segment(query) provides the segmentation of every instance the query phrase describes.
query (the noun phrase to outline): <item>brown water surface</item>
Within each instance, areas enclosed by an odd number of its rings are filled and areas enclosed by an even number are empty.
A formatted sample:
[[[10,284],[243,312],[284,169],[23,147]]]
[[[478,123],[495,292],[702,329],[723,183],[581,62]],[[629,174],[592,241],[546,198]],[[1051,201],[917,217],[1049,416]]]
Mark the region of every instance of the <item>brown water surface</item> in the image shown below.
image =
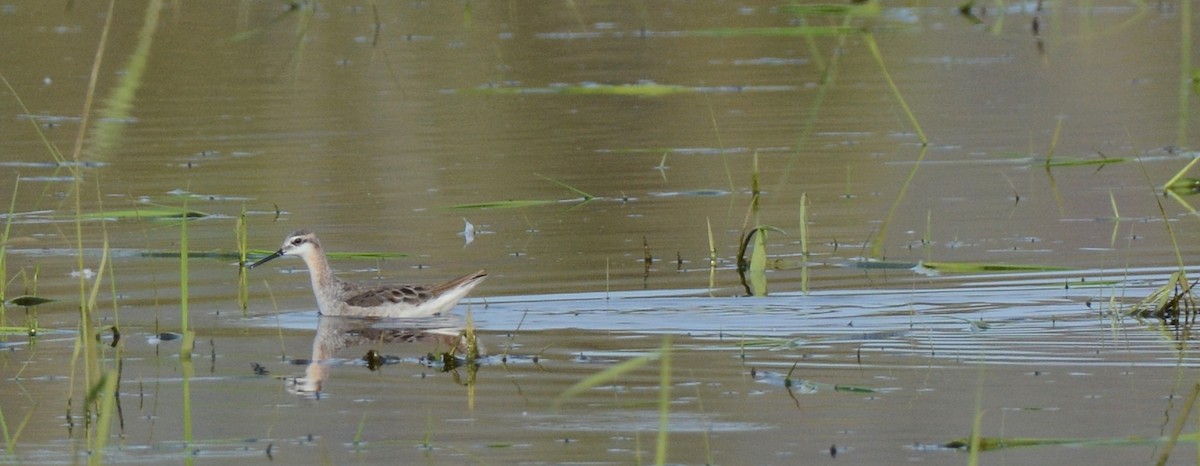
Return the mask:
[[[660,395],[668,389],[667,461],[680,464],[966,463],[967,453],[941,445],[970,435],[977,414],[983,436],[1105,442],[983,452],[983,462],[1136,464],[1154,462],[1182,413],[1197,363],[1188,329],[1124,317],[1125,306],[1149,294],[1198,251],[1190,198],[1162,197],[1161,186],[1195,157],[1193,16],[1189,3],[1043,2],[980,5],[963,15],[956,5],[888,2],[855,15],[803,13],[776,3],[676,2],[322,2],[291,9],[279,2],[116,2],[113,13],[93,2],[8,1],[0,13],[0,72],[12,87],[0,92],[0,197],[10,229],[4,253],[5,297],[35,295],[56,300],[32,309],[5,305],[0,357],[0,420],[7,427],[5,461],[28,464],[85,462],[93,424],[77,344],[81,281],[89,294],[100,271],[95,325],[121,334],[102,331],[100,366],[120,370],[116,412],[103,456],[109,462],[306,463],[653,463],[660,426]],[[333,260],[346,280],[432,283],[486,267],[492,275],[457,312],[470,318],[491,356],[449,371],[422,357],[447,345],[398,330],[441,328],[446,322],[394,322],[353,330],[368,340],[311,361],[320,321],[302,262],[285,258],[250,272],[248,309],[239,307],[236,220],[245,210],[250,248],[273,251],[293,229],[314,229],[330,252],[405,253],[403,258]],[[153,206],[187,207],[209,215],[187,222],[189,328],[197,337],[192,362],[179,360],[180,341],[158,337],[182,330],[179,220],[84,218],[77,233],[75,216]],[[768,225],[769,297],[747,298],[735,270],[741,234],[756,224]],[[572,384],[637,356],[656,355],[669,338],[670,355],[572,398],[559,398]],[[921,262],[1041,266],[1013,273],[930,273]],[[72,156],[102,31],[108,28],[79,162]],[[1174,449],[1171,461],[1196,463],[1191,444]],[[800,232],[802,195],[807,198],[807,258]],[[361,359],[370,349],[385,357],[374,371]],[[38,131],[69,160],[56,163]],[[41,335],[23,336],[35,319]],[[513,200],[547,202],[505,208]]]

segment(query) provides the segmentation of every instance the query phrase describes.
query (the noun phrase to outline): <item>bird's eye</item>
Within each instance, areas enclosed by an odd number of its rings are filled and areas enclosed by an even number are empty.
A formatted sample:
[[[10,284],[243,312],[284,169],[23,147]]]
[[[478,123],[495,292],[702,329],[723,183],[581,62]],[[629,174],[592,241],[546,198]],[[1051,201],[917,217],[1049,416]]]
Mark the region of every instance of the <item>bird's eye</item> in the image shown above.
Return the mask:
[[[304,240],[303,238],[299,238],[299,237],[292,240],[292,244],[296,246],[303,244]]]

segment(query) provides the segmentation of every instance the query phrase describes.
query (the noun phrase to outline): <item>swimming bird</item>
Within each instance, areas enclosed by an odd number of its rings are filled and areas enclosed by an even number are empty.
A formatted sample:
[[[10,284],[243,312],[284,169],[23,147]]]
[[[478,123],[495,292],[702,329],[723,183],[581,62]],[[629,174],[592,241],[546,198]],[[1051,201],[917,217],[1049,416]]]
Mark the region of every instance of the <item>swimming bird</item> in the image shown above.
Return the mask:
[[[312,231],[301,229],[289,235],[279,250],[247,266],[249,270],[281,256],[298,256],[304,260],[309,270],[312,286],[320,314],[331,316],[389,317],[426,317],[440,314],[449,310],[487,276],[486,270],[481,270],[437,285],[369,285],[350,283],[337,278],[332,271],[319,241]]]

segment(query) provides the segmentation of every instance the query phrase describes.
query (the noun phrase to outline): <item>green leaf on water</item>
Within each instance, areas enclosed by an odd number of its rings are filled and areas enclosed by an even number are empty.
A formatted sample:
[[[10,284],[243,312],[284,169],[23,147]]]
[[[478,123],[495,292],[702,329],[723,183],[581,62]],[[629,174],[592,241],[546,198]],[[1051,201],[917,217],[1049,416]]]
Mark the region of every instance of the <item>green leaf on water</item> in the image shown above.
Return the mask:
[[[454,205],[449,207],[451,209],[479,209],[502,208],[522,208],[554,204],[578,202],[582,205],[597,199],[592,195],[564,182],[540,174],[534,173],[534,175],[556,184],[573,192],[583,197],[580,198],[559,200],[511,200],[487,202],[474,203]]]
[[[838,4],[819,4],[801,5],[797,4],[780,6],[780,10],[798,17],[819,16],[846,16],[869,17],[879,16],[882,10],[879,1],[869,1],[862,3]]]
[[[797,89],[790,85],[767,85],[689,86],[647,83],[617,85],[601,84],[592,84],[565,86],[543,87],[502,87],[488,86],[464,89],[460,92],[472,95],[571,95],[590,96],[594,95],[607,96],[659,97],[668,95],[702,93],[738,93],[761,92],[789,92]]]
[[[561,93],[571,95],[597,95],[642,96],[648,97],[696,92],[697,88],[687,86],[646,83],[618,85],[601,85],[569,86],[562,88]]]
[[[871,388],[859,386],[843,385],[834,385],[833,388],[835,392],[865,393],[874,393],[877,391]]]
[[[1049,167],[1060,167],[1104,165],[1123,163],[1132,161],[1132,159],[1126,158],[1110,158],[1088,159],[1054,158],[1046,164]]]
[[[1177,194],[1186,195],[1194,194],[1200,192],[1200,179],[1188,177],[1181,177],[1175,179],[1164,188]]]
[[[796,26],[794,27],[770,27],[748,28],[716,28],[691,31],[686,35],[713,37],[738,37],[761,36],[796,37],[813,36],[830,36],[862,32],[862,28],[849,26]]]
[[[92,220],[101,219],[167,219],[198,218],[207,217],[209,214],[197,211],[179,208],[155,206],[131,209],[100,212],[96,212],[81,214],[79,218]]]
[[[1025,264],[1005,264],[989,263],[953,262],[926,262],[921,264],[926,268],[940,272],[953,273],[974,273],[997,272],[1035,272],[1071,270],[1067,267]]]
[[[979,451],[992,451],[1001,449],[1068,445],[1081,447],[1086,446],[1153,445],[1163,444],[1169,439],[1165,436],[1153,437],[1131,436],[1127,437],[1097,438],[1092,439],[1084,438],[1022,438],[982,437],[978,439]],[[971,443],[971,438],[963,438],[950,441],[942,445],[947,448],[962,449],[968,449]],[[1197,434],[1179,435],[1179,440],[1193,442],[1197,440]]]
[[[451,209],[478,209],[501,208],[520,208],[553,204],[560,202],[556,200],[508,200],[506,201],[500,201],[460,204],[448,207]]]

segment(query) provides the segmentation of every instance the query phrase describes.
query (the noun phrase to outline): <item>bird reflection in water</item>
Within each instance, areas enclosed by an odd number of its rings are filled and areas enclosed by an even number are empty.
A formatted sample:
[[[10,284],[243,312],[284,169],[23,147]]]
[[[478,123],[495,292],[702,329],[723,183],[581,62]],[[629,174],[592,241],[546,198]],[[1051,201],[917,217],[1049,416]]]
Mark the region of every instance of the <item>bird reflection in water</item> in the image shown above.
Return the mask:
[[[473,331],[465,327],[461,319],[453,315],[402,319],[390,318],[319,316],[317,331],[313,340],[312,354],[303,377],[288,378],[288,390],[294,393],[319,398],[332,367],[358,365],[355,360],[337,358],[336,354],[341,350],[356,346],[370,346],[361,360],[368,369],[374,371],[385,365],[399,363],[401,358],[383,355],[379,350],[380,345],[415,343],[433,347],[434,351],[420,358],[419,363],[445,371],[454,371],[463,364],[473,369],[477,358],[485,353],[478,344]]]

